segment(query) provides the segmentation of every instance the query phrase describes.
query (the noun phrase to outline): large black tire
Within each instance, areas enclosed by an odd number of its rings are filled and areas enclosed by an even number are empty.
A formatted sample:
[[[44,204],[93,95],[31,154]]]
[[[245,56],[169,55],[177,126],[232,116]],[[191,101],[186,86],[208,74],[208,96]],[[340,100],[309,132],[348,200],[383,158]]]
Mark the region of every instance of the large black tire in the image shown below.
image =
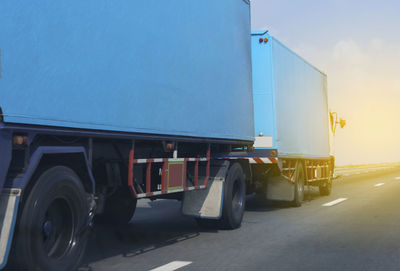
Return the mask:
[[[227,229],[231,229],[240,228],[245,208],[245,197],[246,193],[245,176],[242,169],[241,165],[238,163],[234,163],[229,169],[225,180],[224,189],[223,202],[222,215],[221,219],[214,219],[196,218],[196,221],[200,227],[208,229],[213,229],[221,227]]]
[[[292,205],[299,208],[304,200],[304,186],[305,178],[303,166],[299,163],[298,167],[296,171],[295,184],[294,199],[292,203]]]
[[[124,226],[128,224],[132,218],[136,209],[137,201],[138,200],[134,199],[130,193],[128,188],[124,189],[119,189],[114,195],[106,199],[106,200],[103,212],[95,217],[95,222],[99,224],[103,224],[117,226]]]
[[[320,183],[319,189],[320,195],[325,196],[330,195],[332,190],[332,181],[330,177],[327,181],[324,181],[321,185]]]
[[[55,166],[45,171],[37,180],[27,198],[23,203],[23,208],[19,218],[18,225],[15,236],[16,238],[13,249],[11,263],[11,270],[50,271],[66,271],[75,270],[78,266],[84,254],[88,238],[87,234],[89,207],[88,198],[83,186],[78,176],[69,168],[62,166]]]
[[[220,220],[216,219],[197,218],[196,218],[195,217],[196,223],[197,221],[198,226],[204,229],[216,229],[218,228],[220,224]]]
[[[222,222],[221,220],[223,226],[228,229],[234,229],[240,227],[244,215],[246,199],[245,200],[246,192],[245,176],[242,168],[239,163],[235,163],[229,168],[226,180],[225,179],[224,194],[223,205]]]

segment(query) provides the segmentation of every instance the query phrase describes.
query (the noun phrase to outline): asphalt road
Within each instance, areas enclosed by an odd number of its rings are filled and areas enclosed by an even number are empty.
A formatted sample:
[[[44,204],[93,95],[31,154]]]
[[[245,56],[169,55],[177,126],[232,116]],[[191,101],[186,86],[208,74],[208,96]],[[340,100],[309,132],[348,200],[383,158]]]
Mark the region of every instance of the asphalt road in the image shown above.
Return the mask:
[[[129,228],[119,229],[96,226],[88,247],[88,251],[80,270],[111,270],[115,271],[136,270],[153,270],[159,271],[174,270],[180,266],[179,270],[360,270],[400,270],[400,168],[386,168],[375,171],[349,174],[335,180],[333,192],[330,196],[320,197],[316,188],[309,191],[307,200],[302,207],[296,208],[280,203],[272,203],[262,206],[257,203],[254,197],[248,197],[246,211],[241,229],[233,230],[204,230],[198,227],[193,219],[180,215],[180,202],[167,200],[150,202],[146,200],[139,202],[136,213]]]

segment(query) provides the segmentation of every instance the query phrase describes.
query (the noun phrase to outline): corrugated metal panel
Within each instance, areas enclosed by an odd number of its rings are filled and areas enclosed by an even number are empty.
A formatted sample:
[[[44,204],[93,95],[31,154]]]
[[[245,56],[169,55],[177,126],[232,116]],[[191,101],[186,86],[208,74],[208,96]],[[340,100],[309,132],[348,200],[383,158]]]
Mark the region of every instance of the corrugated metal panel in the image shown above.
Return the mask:
[[[79,1],[75,0],[64,2],[44,0],[34,2],[25,0],[5,0],[0,2],[0,33],[2,76],[0,80],[0,104],[4,113],[4,120],[8,122],[107,130],[243,140],[253,140],[249,4],[242,0],[162,1],[150,0],[146,1],[132,0],[113,1],[101,0]]]
[[[272,88],[273,95],[262,102],[258,101],[254,102],[255,106],[256,134],[259,124],[270,127],[275,126],[277,136],[276,141],[278,152],[280,156],[315,158],[320,157],[329,157],[329,129],[327,95],[327,82],[326,75],[318,70],[285,46],[276,39],[268,34],[263,35],[269,38],[268,45],[262,50],[266,52],[270,52],[269,57],[266,61],[265,67],[253,66],[253,79],[256,87],[257,80],[263,80],[268,81],[269,86],[266,90]],[[264,112],[258,109],[260,103],[267,107],[273,102],[275,108],[274,112],[264,110]],[[254,99],[257,99],[256,88],[254,86]],[[275,117],[275,121],[271,121],[271,117],[266,114],[271,114]],[[254,80],[254,75],[265,78]],[[253,45],[258,42],[258,38],[253,40]]]

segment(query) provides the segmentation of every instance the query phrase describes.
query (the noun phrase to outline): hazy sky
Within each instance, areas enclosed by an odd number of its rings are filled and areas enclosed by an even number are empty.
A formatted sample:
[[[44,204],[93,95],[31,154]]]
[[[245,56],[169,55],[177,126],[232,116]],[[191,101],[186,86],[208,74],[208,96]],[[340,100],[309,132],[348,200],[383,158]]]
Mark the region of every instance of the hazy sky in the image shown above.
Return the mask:
[[[257,30],[266,30],[327,74],[328,78],[329,106],[332,111],[336,111],[346,119],[348,125],[342,130],[337,131],[335,152],[338,164],[352,164],[400,161],[400,8],[400,1],[390,0],[373,1],[369,0],[297,0],[252,0],[252,29]]]

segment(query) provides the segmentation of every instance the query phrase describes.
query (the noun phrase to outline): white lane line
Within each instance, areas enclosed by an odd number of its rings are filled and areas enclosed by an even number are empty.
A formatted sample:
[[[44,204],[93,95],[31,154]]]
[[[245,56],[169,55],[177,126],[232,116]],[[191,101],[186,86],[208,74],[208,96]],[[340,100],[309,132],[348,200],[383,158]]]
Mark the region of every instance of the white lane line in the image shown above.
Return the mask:
[[[373,185],[376,187],[378,187],[384,185],[384,183],[379,183],[377,184]]]
[[[395,177],[396,180],[400,180],[400,175],[399,177]]]
[[[158,267],[154,269],[149,270],[151,271],[173,271],[188,265],[192,263],[193,262],[181,261],[174,261],[165,265]]]
[[[333,206],[342,202],[348,199],[346,198],[339,198],[335,200],[324,204],[321,206],[328,207]]]

